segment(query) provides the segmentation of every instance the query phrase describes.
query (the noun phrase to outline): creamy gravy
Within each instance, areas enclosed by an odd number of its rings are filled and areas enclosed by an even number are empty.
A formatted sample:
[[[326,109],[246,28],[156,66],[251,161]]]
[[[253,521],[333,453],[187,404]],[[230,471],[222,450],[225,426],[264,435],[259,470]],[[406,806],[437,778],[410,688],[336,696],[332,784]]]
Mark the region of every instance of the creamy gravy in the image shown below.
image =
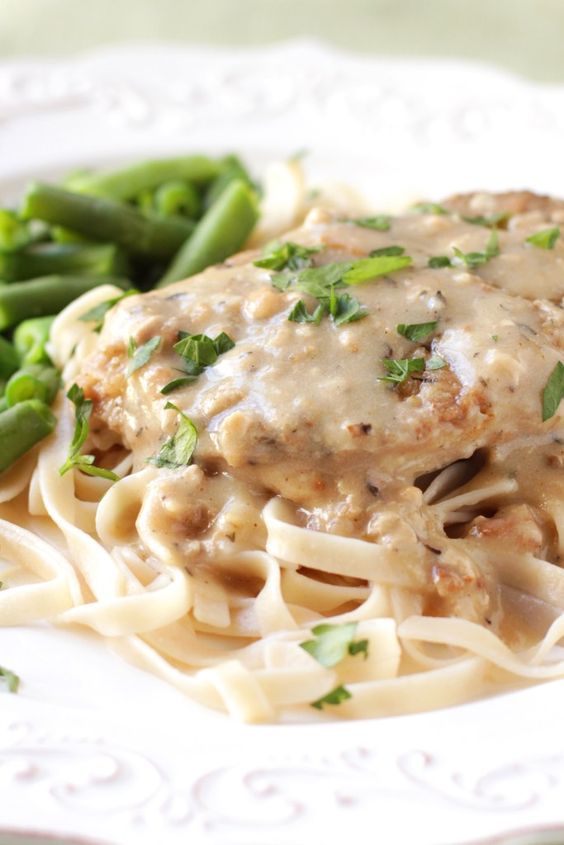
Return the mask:
[[[318,325],[291,323],[287,316],[296,300],[315,301],[294,290],[280,292],[271,286],[271,272],[252,265],[259,253],[245,253],[169,288],[126,299],[107,315],[97,351],[84,366],[80,382],[95,403],[94,442],[104,448],[118,441],[132,450],[137,468],[176,430],[178,415],[163,408],[168,397],[193,420],[200,434],[194,466],[176,471],[162,470],[148,495],[161,504],[162,518],[153,525],[178,562],[205,561],[231,542],[254,543],[262,530],[256,517],[266,499],[276,493],[291,501],[310,528],[385,542],[388,537],[413,549],[413,568],[432,591],[432,612],[458,612],[471,618],[492,615],[490,553],[507,555],[513,546],[558,562],[563,546],[549,514],[555,502],[563,502],[564,408],[543,424],[541,393],[564,348],[564,238],[548,251],[525,243],[526,236],[562,221],[560,205],[529,203],[499,231],[499,255],[472,270],[463,265],[431,270],[426,264],[431,256],[484,251],[490,229],[466,222],[458,215],[408,214],[393,218],[389,232],[376,231],[336,220],[321,210],[312,212],[303,227],[284,238],[305,245],[322,245],[314,264],[363,258],[376,248],[399,244],[413,260],[412,267],[349,289],[368,310],[367,318],[338,327],[326,318]],[[471,513],[458,529],[446,529],[424,503],[416,479],[470,456],[484,449],[484,467],[464,485],[463,492],[508,478],[516,483],[491,500],[487,512]],[[159,391],[183,366],[172,346],[181,330],[213,336],[225,331],[237,344],[190,385],[164,398]],[[396,388],[384,381],[382,359],[422,357],[439,356],[446,365]],[[163,339],[159,350],[144,367],[126,379],[127,347],[130,337],[140,345],[157,334]],[[515,201],[484,197],[453,201],[453,207],[471,215],[515,206]],[[438,320],[437,330],[426,344],[411,343],[395,331],[398,323],[420,323]],[[461,560],[445,559],[437,569],[436,554],[445,548],[446,530],[459,539]]]

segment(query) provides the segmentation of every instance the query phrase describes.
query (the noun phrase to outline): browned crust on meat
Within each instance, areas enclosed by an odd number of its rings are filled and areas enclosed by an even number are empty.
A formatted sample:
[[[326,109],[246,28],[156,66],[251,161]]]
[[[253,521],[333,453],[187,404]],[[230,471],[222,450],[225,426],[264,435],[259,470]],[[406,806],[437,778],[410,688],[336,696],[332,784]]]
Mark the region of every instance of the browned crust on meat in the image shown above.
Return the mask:
[[[506,211],[511,214],[521,214],[540,210],[548,220],[553,212],[564,210],[564,200],[559,199],[525,190],[497,193],[475,192],[450,196],[443,201],[442,205],[450,211],[461,214],[469,215],[478,213],[482,208],[485,213],[497,213]]]

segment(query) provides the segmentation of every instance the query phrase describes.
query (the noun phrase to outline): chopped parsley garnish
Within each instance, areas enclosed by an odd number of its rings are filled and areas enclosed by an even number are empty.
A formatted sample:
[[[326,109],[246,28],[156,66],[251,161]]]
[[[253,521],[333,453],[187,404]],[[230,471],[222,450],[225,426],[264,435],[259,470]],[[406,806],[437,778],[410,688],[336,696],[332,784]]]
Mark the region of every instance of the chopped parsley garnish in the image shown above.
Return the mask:
[[[431,321],[417,324],[397,324],[396,329],[397,333],[411,341],[422,341],[435,331],[438,323],[438,321]]]
[[[305,641],[299,645],[326,668],[331,668],[340,662],[348,655],[364,653],[365,659],[368,655],[368,640],[353,641],[357,627],[356,622],[341,624],[319,624],[311,629],[315,639]]]
[[[329,313],[335,324],[340,325],[360,320],[367,316],[367,309],[354,297],[346,293],[341,295],[337,295],[334,287],[332,286],[328,302]]]
[[[354,641],[349,644],[348,651],[349,655],[354,656],[358,654],[364,654],[364,659],[368,659],[368,651],[369,641],[365,639]]]
[[[342,222],[346,222],[362,228],[365,228],[380,231],[388,231],[391,226],[391,217],[387,215],[376,215],[378,216],[373,216],[354,218],[348,218],[343,220]]]
[[[235,343],[226,333],[222,332],[214,339],[204,334],[191,334],[184,332],[179,332],[180,338],[178,342],[174,344],[174,349],[185,361],[189,362],[201,372],[207,367],[215,363],[220,355],[228,351],[234,347]]]
[[[272,284],[280,290],[286,290],[292,287],[317,299],[322,311],[317,307],[312,313],[308,313],[305,303],[298,302],[292,309],[288,319],[295,322],[304,322],[319,323],[325,313],[330,315],[337,326],[359,320],[367,315],[367,311],[356,298],[348,294],[337,295],[336,290],[349,285],[357,285],[404,268],[411,265],[412,260],[409,256],[399,255],[382,255],[354,261],[330,263],[317,268],[307,268],[297,272],[286,271],[273,275]]]
[[[455,247],[453,249],[456,257],[468,267],[472,269],[483,264],[487,263],[490,259],[499,255],[499,237],[496,229],[492,229],[485,248],[484,252],[473,252],[465,253]]]
[[[560,228],[556,227],[540,231],[526,238],[526,243],[529,243],[538,248],[541,248],[546,250],[550,250],[554,248],[556,242],[560,236]]]
[[[446,362],[439,356],[435,355],[431,357],[426,361],[426,370],[435,370],[440,369],[446,366]]]
[[[194,383],[198,377],[197,375],[186,375],[170,380],[160,391],[161,394],[166,395],[176,390]]]
[[[495,228],[505,223],[511,216],[510,212],[503,211],[505,212],[499,212],[488,215],[466,216],[461,216],[464,221],[473,225],[477,225],[491,228]]]
[[[128,356],[130,359],[126,372],[126,377],[129,378],[134,372],[143,367],[148,363],[150,359],[161,343],[161,336],[154,336],[145,343],[138,347],[131,337],[128,346]]]
[[[218,357],[234,347],[235,343],[225,332],[221,332],[215,339],[203,334],[192,334],[185,332],[180,332],[178,342],[174,344],[174,350],[183,358],[184,366],[183,375],[172,380],[163,387],[160,392],[165,395],[175,390],[193,383],[202,372],[217,361]]]
[[[555,366],[550,375],[542,394],[542,416],[543,422],[554,416],[558,409],[561,401],[564,397],[564,363],[558,362]]]
[[[299,300],[293,307],[288,316],[288,320],[300,323],[310,323],[318,325],[325,315],[329,315],[337,326],[359,320],[367,316],[367,310],[357,299],[347,293],[340,295],[336,293],[335,286],[331,286],[328,295],[319,296],[319,303],[311,313],[307,311],[307,306],[303,300]]]
[[[370,257],[387,256],[399,256],[405,254],[405,248],[398,245],[390,245],[390,246],[378,248],[373,250],[369,253]]]
[[[68,458],[59,470],[59,474],[62,476],[71,469],[76,468],[88,475],[100,477],[113,481],[118,480],[118,476],[110,470],[93,465],[96,458],[92,455],[81,455],[80,451],[88,436],[89,428],[89,422],[93,407],[92,400],[84,398],[84,390],[74,383],[66,394],[75,407],[75,427],[69,450]]]
[[[381,360],[387,372],[387,375],[379,377],[380,380],[396,384],[400,384],[406,381],[413,372],[422,372],[425,368],[425,358],[403,359],[395,359],[385,358]]]
[[[439,204],[434,203],[430,202],[423,202],[415,204],[410,209],[415,212],[424,214],[441,215],[445,215],[449,213],[448,210]]]
[[[409,267],[412,263],[411,257],[403,255],[396,256],[380,255],[358,260],[352,264],[343,276],[344,283],[348,285],[354,285],[363,283],[372,279],[392,273]]]
[[[324,696],[311,703],[311,706],[319,710],[322,710],[324,705],[338,705],[348,699],[352,698],[352,694],[347,690],[345,686],[340,685]]]
[[[173,409],[181,416],[176,432],[163,443],[157,455],[149,458],[148,462],[160,468],[164,467],[174,469],[190,464],[198,441],[198,432],[193,422],[173,403],[167,402],[164,409]]]
[[[452,265],[451,257],[450,259],[448,256],[434,256],[429,258],[428,262],[428,266],[431,268],[436,269],[453,266]]]
[[[274,275],[271,283],[280,290],[286,290],[291,286],[316,298],[322,298],[328,295],[332,286],[341,287],[348,285],[354,285],[363,283],[384,275],[404,269],[412,264],[412,258],[404,255],[396,256],[383,255],[347,262],[336,262],[313,268],[309,268],[296,272],[285,272]]]
[[[0,678],[3,679],[5,685],[10,693],[17,693],[20,683],[20,679],[15,673],[8,669],[0,666]]]
[[[323,246],[307,247],[291,242],[285,242],[270,247],[270,251],[263,257],[254,262],[254,266],[278,271],[287,270],[295,271],[313,266],[312,256],[326,248]]]
[[[304,300],[299,300],[293,307],[288,316],[288,320],[299,323],[311,323],[318,325],[326,312],[325,306],[321,304],[318,305],[311,314],[307,311],[307,307]]]
[[[100,332],[103,326],[105,315],[118,303],[125,298],[140,292],[135,289],[130,289],[118,296],[100,303],[79,317],[79,320],[85,322],[94,322],[97,324],[93,327],[93,331]]]

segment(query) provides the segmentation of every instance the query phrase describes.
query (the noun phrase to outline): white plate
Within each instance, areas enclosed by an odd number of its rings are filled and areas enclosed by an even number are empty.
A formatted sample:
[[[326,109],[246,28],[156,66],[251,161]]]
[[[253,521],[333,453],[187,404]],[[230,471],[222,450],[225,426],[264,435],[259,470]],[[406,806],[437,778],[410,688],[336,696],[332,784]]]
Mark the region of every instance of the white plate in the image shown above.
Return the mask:
[[[0,662],[17,670],[23,680],[19,696],[0,695],[0,825],[7,831],[38,831],[119,845],[195,843],[207,845],[336,845],[353,839],[356,845],[459,845],[478,842],[505,843],[504,833],[517,832],[516,843],[558,842],[558,826],[564,827],[562,792],[564,784],[564,682],[556,682],[436,713],[376,721],[316,725],[242,726],[197,707],[160,681],[121,662],[99,640],[82,632],[39,627],[0,631]],[[537,86],[488,68],[453,63],[377,60],[347,56],[312,43],[299,42],[257,51],[132,47],[107,50],[69,61],[29,61],[0,65],[0,175],[4,198],[15,195],[28,176],[62,172],[75,166],[187,150],[240,151],[259,168],[267,161],[308,147],[312,180],[330,175],[362,185],[380,209],[418,196],[439,197],[451,191],[526,187],[564,195],[564,89]]]

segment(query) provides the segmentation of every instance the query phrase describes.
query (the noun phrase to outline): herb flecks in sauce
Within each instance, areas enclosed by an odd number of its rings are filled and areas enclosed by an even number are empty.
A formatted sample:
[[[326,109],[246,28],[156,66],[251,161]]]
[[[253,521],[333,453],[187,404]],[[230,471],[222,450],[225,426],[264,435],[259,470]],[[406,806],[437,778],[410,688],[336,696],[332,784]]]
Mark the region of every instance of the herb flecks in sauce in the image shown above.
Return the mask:
[[[471,252],[465,253],[456,247],[453,248],[456,259],[461,263],[472,269],[484,264],[493,258],[499,255],[499,237],[496,229],[492,229],[484,250],[483,252]]]
[[[551,418],[555,415],[564,396],[564,364],[559,361],[555,366],[550,375],[543,391],[542,400],[542,418],[544,422]]]
[[[0,666],[0,679],[4,684],[7,689],[9,693],[17,693],[19,688],[20,682],[20,678],[12,671],[4,667]]]
[[[382,363],[387,372],[387,375],[379,377],[379,380],[389,382],[393,384],[401,384],[407,380],[413,373],[425,371],[425,358],[403,359],[399,359],[383,358]]]
[[[306,651],[322,665],[327,668],[331,668],[339,663],[348,655],[363,653],[365,658],[368,656],[368,640],[354,641],[357,627],[357,622],[340,624],[320,624],[312,628],[313,639],[300,643],[301,648]]]
[[[341,685],[332,690],[324,696],[311,703],[311,706],[321,711],[325,705],[339,705],[344,701],[352,698],[352,695],[346,687]]]
[[[175,410],[180,418],[176,432],[164,442],[156,456],[149,458],[148,462],[160,468],[178,469],[191,463],[198,439],[198,433],[193,421],[171,402],[166,402],[165,409]]]
[[[149,362],[154,352],[159,348],[162,339],[159,335],[151,338],[145,343],[138,347],[133,338],[131,338],[128,345],[128,356],[130,359],[126,372],[126,377],[129,378],[133,373],[142,368]]]
[[[438,323],[436,320],[422,323],[410,324],[399,324],[395,327],[398,334],[413,342],[424,341],[436,330]]]
[[[81,449],[87,439],[89,431],[89,422],[93,408],[93,401],[85,398],[83,389],[73,383],[66,395],[75,407],[75,427],[69,450],[69,454],[66,461],[59,469],[59,474],[62,476],[72,469],[78,469],[87,475],[100,477],[112,481],[118,480],[118,476],[110,470],[95,466],[95,456],[79,454]]]
[[[184,374],[170,381],[159,391],[165,395],[177,389],[187,386],[192,383],[203,373],[206,368],[215,364],[219,356],[227,352],[235,346],[235,342],[223,331],[213,339],[205,334],[191,334],[187,332],[179,332],[179,339],[173,348],[183,360],[184,369],[180,371]]]
[[[526,243],[541,249],[550,250],[554,249],[556,242],[560,236],[560,228],[555,227],[540,231],[526,238]]]

